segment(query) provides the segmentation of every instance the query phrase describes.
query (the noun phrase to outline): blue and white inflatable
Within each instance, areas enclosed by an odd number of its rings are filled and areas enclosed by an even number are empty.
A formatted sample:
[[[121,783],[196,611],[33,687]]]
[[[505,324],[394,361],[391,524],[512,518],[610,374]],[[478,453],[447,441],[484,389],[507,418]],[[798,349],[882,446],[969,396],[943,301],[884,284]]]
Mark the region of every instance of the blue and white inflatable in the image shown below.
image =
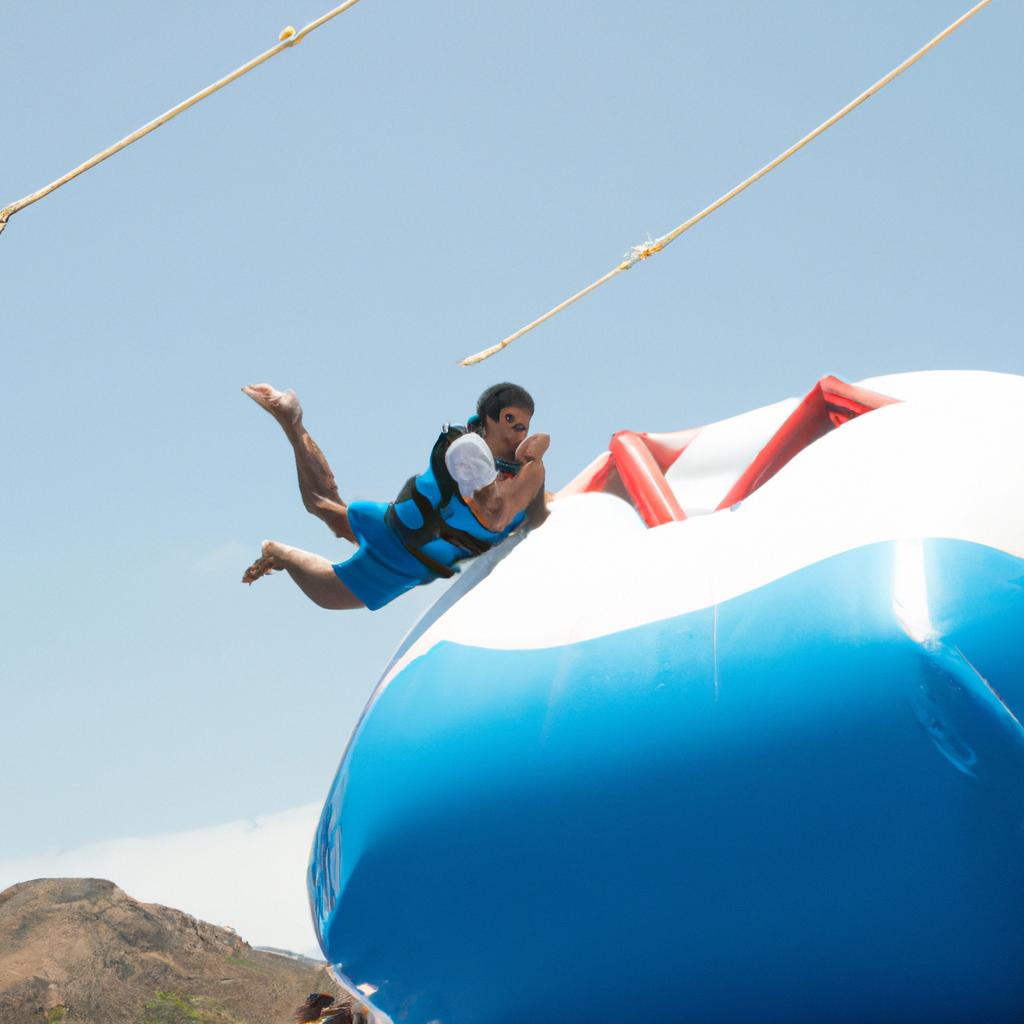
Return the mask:
[[[659,1022],[925,1022],[1024,1021],[1024,590],[1024,378],[980,371],[903,374],[820,391],[679,435],[671,456],[650,436],[666,500],[682,512],[652,529],[638,516],[636,473],[610,463],[554,505],[546,525],[475,562],[408,637],[383,676],[348,746],[319,823],[308,879],[324,956],[375,1020],[427,1024],[568,1024],[613,1018]]]

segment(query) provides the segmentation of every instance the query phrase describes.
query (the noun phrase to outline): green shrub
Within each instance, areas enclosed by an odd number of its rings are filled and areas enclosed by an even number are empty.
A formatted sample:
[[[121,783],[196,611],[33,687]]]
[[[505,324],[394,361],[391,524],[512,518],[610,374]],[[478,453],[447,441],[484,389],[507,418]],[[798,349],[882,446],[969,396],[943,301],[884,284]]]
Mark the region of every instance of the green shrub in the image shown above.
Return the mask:
[[[201,1023],[203,1019],[198,1010],[192,1005],[191,1000],[170,992],[158,991],[153,999],[146,1003],[142,1024],[192,1024]]]
[[[146,1003],[144,1015],[140,1024],[243,1024],[238,1019],[213,1000],[202,996],[185,996],[172,992],[158,991],[153,999]]]

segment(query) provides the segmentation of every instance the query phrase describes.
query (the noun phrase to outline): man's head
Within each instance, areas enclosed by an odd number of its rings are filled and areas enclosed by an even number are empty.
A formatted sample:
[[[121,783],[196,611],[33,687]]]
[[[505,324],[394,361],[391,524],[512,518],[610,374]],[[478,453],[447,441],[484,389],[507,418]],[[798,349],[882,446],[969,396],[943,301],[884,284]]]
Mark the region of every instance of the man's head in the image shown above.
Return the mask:
[[[504,381],[485,390],[477,401],[477,414],[482,432],[496,456],[512,460],[518,446],[528,435],[530,423],[535,408],[533,399],[523,387]]]

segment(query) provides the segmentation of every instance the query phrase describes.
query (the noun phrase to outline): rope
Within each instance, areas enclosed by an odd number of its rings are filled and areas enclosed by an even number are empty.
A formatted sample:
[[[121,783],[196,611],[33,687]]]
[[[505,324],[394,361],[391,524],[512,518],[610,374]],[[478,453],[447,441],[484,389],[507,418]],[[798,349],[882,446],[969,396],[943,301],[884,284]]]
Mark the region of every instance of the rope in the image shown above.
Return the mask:
[[[326,23],[354,6],[360,0],[345,1],[299,30],[289,26],[281,31],[278,44],[269,49],[187,99],[41,189],[7,206],[0,210],[0,233],[4,230],[9,220],[14,214],[40,200],[54,191],[145,136],[183,112],[283,51],[294,46],[311,33]]]
[[[517,340],[609,281],[659,252],[681,235],[773,170],[887,85],[992,1],[981,0],[979,2],[920,49],[804,137],[708,206],[660,238],[631,248],[622,262],[595,281],[498,343],[460,361],[461,366],[475,365],[496,354]]]

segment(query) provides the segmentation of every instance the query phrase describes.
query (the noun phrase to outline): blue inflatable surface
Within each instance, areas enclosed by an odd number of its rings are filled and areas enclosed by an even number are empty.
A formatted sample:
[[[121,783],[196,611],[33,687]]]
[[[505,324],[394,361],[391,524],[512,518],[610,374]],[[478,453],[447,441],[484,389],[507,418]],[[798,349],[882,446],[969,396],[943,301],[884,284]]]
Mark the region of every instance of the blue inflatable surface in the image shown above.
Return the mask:
[[[1024,663],[1018,649],[1024,618],[1024,557],[1006,547],[955,536],[894,537],[840,549],[766,580],[728,581],[718,554],[687,561],[688,545],[743,553],[745,540],[729,520],[752,515],[751,543],[787,548],[766,507],[754,514],[748,506],[647,531],[633,543],[683,544],[675,563],[659,548],[647,563],[635,548],[575,574],[565,588],[584,587],[599,613],[624,624],[610,630],[572,605],[555,624],[548,605],[517,646],[459,641],[473,626],[472,593],[513,583],[551,561],[561,530],[622,499],[583,494],[559,527],[559,515],[519,547],[498,553],[453,589],[397,656],[353,736],[328,798],[314,844],[308,881],[322,949],[338,975],[380,1021],[440,1022],[585,1021],[622,1014],[639,1020],[713,1022],[1018,1021],[1024,1018],[1024,752]],[[679,594],[688,565],[714,582],[714,600],[688,599],[689,611],[660,616],[629,602],[650,587]],[[801,545],[809,530],[783,488],[802,489],[795,459],[789,485],[776,485]],[[870,443],[855,436],[859,420],[829,435],[847,448]],[[589,570],[626,604],[616,608],[580,575]],[[898,440],[906,409],[871,430]],[[971,516],[985,496],[975,490],[947,515]],[[991,540],[1007,523],[1001,514],[977,533]],[[829,503],[829,479],[806,466]],[[850,537],[841,514],[826,530]],[[861,529],[868,512],[854,508],[851,521]],[[559,629],[580,638],[553,643]]]

